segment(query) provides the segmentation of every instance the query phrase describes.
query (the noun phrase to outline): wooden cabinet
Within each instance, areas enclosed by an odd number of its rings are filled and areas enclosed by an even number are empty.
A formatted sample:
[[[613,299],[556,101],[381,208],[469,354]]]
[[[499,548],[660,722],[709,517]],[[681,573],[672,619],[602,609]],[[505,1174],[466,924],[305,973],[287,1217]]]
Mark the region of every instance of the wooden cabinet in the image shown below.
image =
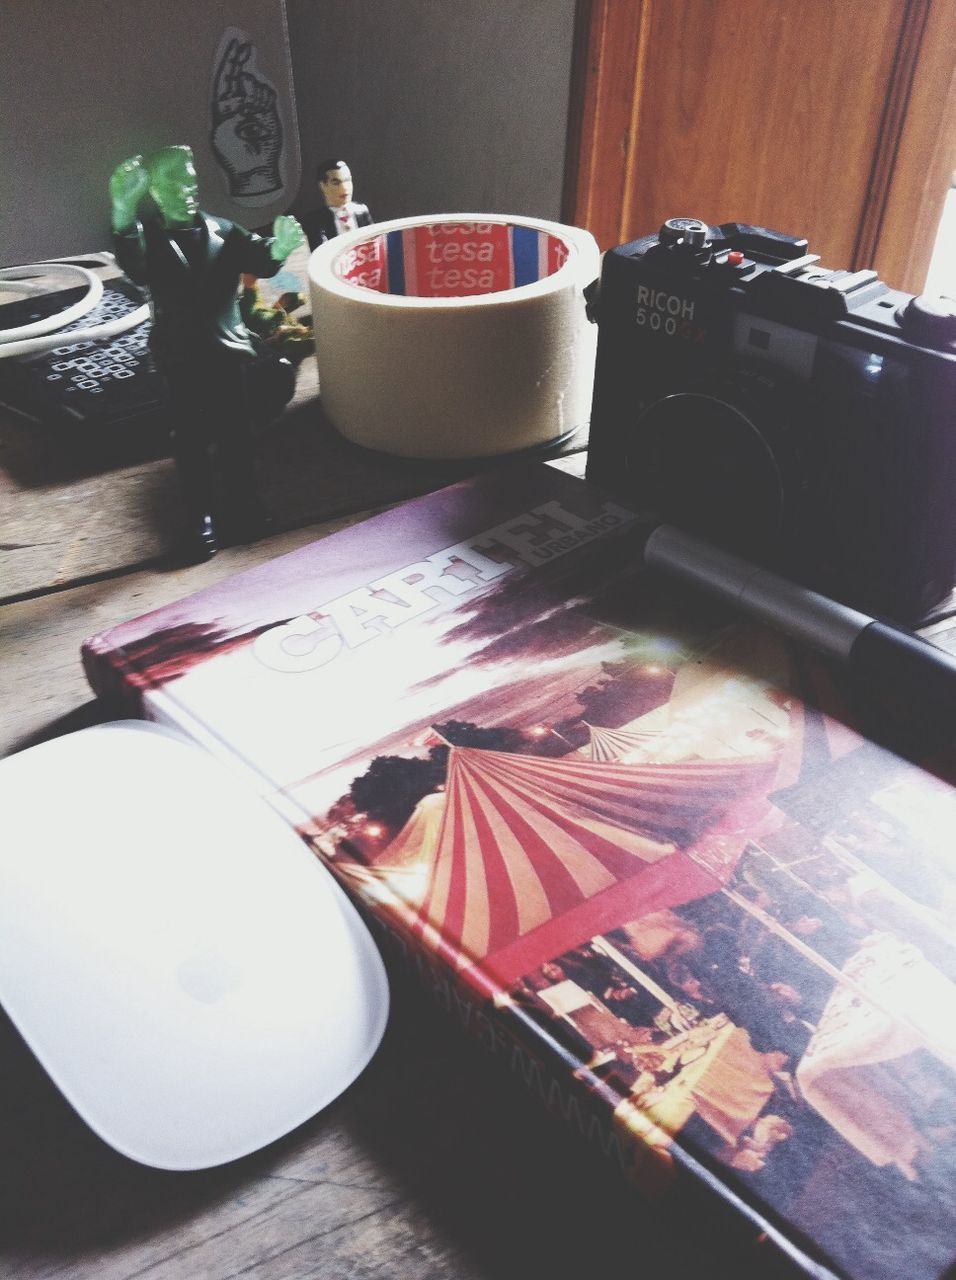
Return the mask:
[[[956,0],[579,0],[565,219],[590,229],[603,248],[652,232],[668,217],[679,215],[757,223],[806,238],[827,267],[875,267],[888,284],[919,293],[923,284],[942,207],[956,158]]]

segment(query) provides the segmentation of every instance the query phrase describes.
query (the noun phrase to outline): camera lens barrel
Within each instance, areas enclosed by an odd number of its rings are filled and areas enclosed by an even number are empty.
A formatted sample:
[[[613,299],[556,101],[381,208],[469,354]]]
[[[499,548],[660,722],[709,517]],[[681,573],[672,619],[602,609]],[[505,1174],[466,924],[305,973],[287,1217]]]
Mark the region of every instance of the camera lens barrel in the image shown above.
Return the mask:
[[[710,538],[739,553],[769,555],[784,553],[784,538],[795,523],[807,480],[804,451],[795,444],[794,419],[800,419],[802,402],[799,390],[778,376],[732,367],[722,375],[707,377],[686,390],[666,394],[645,407],[626,434],[625,468],[628,485],[642,506],[653,511],[662,519]]]

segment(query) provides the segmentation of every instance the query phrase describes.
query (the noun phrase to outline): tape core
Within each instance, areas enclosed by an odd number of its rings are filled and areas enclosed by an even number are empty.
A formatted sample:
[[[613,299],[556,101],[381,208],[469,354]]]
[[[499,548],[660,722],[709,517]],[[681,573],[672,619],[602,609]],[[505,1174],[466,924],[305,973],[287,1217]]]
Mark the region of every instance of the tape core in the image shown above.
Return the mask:
[[[551,231],[507,221],[463,221],[434,220],[385,231],[373,231],[360,240],[353,239],[334,256],[330,265],[333,276],[343,283],[370,292],[405,298],[453,299],[507,292],[544,280],[559,271],[571,254],[569,243]]]

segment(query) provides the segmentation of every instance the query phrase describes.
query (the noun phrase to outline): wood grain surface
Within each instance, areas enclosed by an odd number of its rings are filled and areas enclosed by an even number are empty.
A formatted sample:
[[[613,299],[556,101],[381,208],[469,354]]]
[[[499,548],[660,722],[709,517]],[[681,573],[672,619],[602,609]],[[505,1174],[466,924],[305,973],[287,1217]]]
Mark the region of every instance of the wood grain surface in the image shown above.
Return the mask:
[[[140,565],[171,565],[183,516],[174,464],[167,457],[104,469],[85,464],[81,454],[65,453],[56,434],[0,409],[0,601]],[[341,437],[321,412],[314,357],[301,365],[295,399],[261,441],[258,458],[261,492],[279,530],[287,531],[423,493],[494,463],[433,463],[393,458],[356,447]],[[568,441],[555,452],[568,453],[581,448],[582,438]]]
[[[580,119],[570,133],[576,189],[564,216],[592,231],[602,249],[654,232],[670,216],[753,223],[809,238],[811,248],[831,268],[877,267],[890,285],[918,294],[923,286],[956,153],[954,67],[956,0],[653,0],[626,5],[609,0],[590,0],[578,47]]]
[[[358,1081],[324,1112],[269,1148],[227,1166],[193,1174],[170,1174],[135,1165],[101,1143],[66,1104],[6,1022],[0,1025],[0,1062],[5,1082],[0,1098],[0,1275],[6,1280],[324,1280],[576,1280],[588,1275],[681,1280],[712,1275],[715,1257],[739,1280],[767,1280],[777,1274],[732,1225],[700,1209],[689,1226],[689,1207],[643,1200],[606,1162],[470,1042],[453,1022],[402,974],[392,972],[392,1016],[380,1051]]]

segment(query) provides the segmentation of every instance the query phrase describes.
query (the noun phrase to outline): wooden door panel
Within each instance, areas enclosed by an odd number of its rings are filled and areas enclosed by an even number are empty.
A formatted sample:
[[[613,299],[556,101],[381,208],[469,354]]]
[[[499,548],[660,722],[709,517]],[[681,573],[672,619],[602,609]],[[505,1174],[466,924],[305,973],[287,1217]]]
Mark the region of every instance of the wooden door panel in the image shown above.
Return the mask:
[[[871,246],[864,246],[861,253],[886,281],[915,294],[922,290],[946,198],[956,167],[956,0],[935,0],[928,9],[906,102],[892,155],[891,170],[877,222]]]
[[[603,248],[654,231],[670,215],[699,216],[713,223],[732,220],[756,223],[806,237],[827,266],[848,268],[871,265],[898,231],[893,220],[899,200],[894,184],[906,128],[915,137],[911,107],[923,93],[923,117],[950,70],[939,29],[955,11],[951,0],[604,0],[591,0],[584,23],[586,49],[578,65],[579,121],[572,164],[570,220],[589,228]],[[903,278],[888,282],[918,290],[919,254],[910,254]],[[930,42],[936,70],[921,90],[920,61]],[[941,169],[953,147],[934,132]],[[923,273],[932,247],[926,246]]]

